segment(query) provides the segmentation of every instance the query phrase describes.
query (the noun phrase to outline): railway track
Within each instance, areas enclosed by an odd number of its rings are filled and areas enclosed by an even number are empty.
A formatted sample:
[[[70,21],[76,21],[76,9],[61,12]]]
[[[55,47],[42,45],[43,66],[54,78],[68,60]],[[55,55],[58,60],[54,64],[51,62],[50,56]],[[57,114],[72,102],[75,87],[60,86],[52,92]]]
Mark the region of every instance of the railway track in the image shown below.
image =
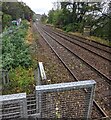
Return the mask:
[[[80,36],[69,34],[71,33],[67,34],[66,32],[60,31],[56,29],[52,29],[53,28],[48,26],[49,28],[50,29],[54,32],[55,30],[56,33],[60,33],[62,35],[67,36],[67,37],[72,39],[76,41],[78,41],[85,44],[89,46],[93,46],[92,47],[105,52],[111,54],[111,46],[108,46],[104,44],[94,41],[89,40]],[[45,25],[44,26],[45,28]]]
[[[51,30],[44,27],[42,28],[45,30],[51,31],[49,32],[53,34],[54,34],[62,38],[67,41],[71,42],[71,43],[76,45],[90,52],[90,53],[94,53],[93,54],[102,58],[109,62],[111,62],[111,57],[110,59],[111,54],[108,50],[108,52],[105,50],[100,49],[99,47],[99,50],[98,47],[88,44],[82,41],[81,43],[81,41],[77,42],[77,40],[75,43],[75,39],[70,38],[70,40],[68,36],[67,38],[67,36],[57,32],[54,32],[51,28]],[[95,51],[94,48],[97,50],[97,48],[99,51]],[[86,44],[88,45],[86,47]]]
[[[111,64],[110,54],[107,54],[107,57],[104,57],[103,54],[106,55],[106,51],[104,54],[103,51],[101,52],[102,56],[96,52],[98,52],[99,51],[95,51],[95,52],[90,49],[86,47],[82,44],[78,43],[80,44],[74,42],[67,38],[67,42],[66,39],[65,37],[65,39],[61,39],[61,37],[58,37],[58,32],[56,36],[56,33],[52,34],[49,30],[48,33],[50,32],[51,34],[49,35],[55,39],[55,40],[57,39],[59,43],[61,43],[68,47],[69,49],[70,47],[72,52],[77,54],[78,55],[83,59],[95,69],[98,70],[99,73],[102,74],[107,77],[111,80],[110,72],[111,72],[110,70]],[[47,32],[45,29],[46,33],[47,33]],[[78,48],[79,50],[79,51],[77,50]]]
[[[55,40],[51,35],[48,34],[50,33],[46,33],[46,31],[44,35],[41,31],[38,30],[41,35],[50,47],[56,55],[61,61],[63,63],[66,68],[74,78],[76,81],[79,81],[78,77],[74,74],[74,73],[69,67],[63,59],[61,56],[60,58],[60,56],[56,51],[54,48],[55,47],[52,47],[51,43],[47,40],[50,36],[51,37],[51,39]],[[94,100],[94,103],[99,110],[103,116],[104,117],[108,117],[104,111],[100,106],[97,101]],[[103,75],[104,78],[108,80],[107,81],[111,82],[110,81],[110,79]],[[46,40],[46,35],[47,35],[49,36]],[[65,46],[60,45],[63,47]],[[71,54],[72,54],[72,53],[70,50]],[[81,60],[80,57],[79,59]],[[86,61],[81,61],[84,62]],[[59,42],[58,44],[60,44]],[[44,38],[44,36],[45,36],[45,37]],[[58,41],[56,41],[56,42],[57,42]],[[66,47],[65,48],[66,50]],[[67,48],[67,50],[68,50],[68,49]],[[77,58],[77,55],[76,56]],[[88,64],[87,63],[87,65],[88,65]],[[99,74],[100,74],[100,73],[99,72]],[[100,82],[100,81],[99,80],[99,82]]]
[[[45,31],[46,34],[48,35],[62,46],[64,47],[73,54],[80,59],[86,64],[89,66],[90,66],[90,68],[94,70],[102,76],[110,83],[111,83],[111,79],[104,74],[95,67],[93,66],[84,59],[76,54],[70,49],[66,46],[60,42],[56,40],[57,39]]]

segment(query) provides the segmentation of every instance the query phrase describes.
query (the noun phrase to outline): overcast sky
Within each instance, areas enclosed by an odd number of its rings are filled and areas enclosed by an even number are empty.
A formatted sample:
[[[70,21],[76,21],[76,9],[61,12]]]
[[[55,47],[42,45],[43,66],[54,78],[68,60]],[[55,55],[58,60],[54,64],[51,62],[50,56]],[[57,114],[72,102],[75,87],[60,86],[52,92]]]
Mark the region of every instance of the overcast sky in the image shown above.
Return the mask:
[[[26,3],[34,12],[38,14],[42,14],[46,13],[47,14],[49,10],[51,10],[53,6],[53,2],[56,2],[58,0],[20,0],[18,1],[22,1]]]

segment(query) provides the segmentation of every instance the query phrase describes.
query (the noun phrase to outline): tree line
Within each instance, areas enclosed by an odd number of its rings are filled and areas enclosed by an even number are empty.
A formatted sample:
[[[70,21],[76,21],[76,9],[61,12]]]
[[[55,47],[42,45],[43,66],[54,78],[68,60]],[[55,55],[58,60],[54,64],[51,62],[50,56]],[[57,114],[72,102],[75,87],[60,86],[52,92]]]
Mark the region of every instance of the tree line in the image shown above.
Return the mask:
[[[53,9],[49,11],[48,16],[44,15],[42,16],[41,21],[46,21],[48,23],[52,24],[56,27],[60,28],[68,32],[70,31],[83,33],[85,27],[89,27],[91,31],[90,30],[90,35],[101,37],[108,40],[111,40],[111,1],[107,2],[103,2],[105,1],[101,2],[72,2],[74,3],[68,2],[61,2],[59,3],[61,7],[56,9]]]
[[[2,24],[3,30],[6,26],[10,26],[11,21],[13,20],[17,20],[18,18],[27,19],[29,22],[31,18],[32,20],[32,17],[34,13],[30,8],[30,7],[25,4],[26,3],[20,2],[3,2],[1,3],[2,5]]]

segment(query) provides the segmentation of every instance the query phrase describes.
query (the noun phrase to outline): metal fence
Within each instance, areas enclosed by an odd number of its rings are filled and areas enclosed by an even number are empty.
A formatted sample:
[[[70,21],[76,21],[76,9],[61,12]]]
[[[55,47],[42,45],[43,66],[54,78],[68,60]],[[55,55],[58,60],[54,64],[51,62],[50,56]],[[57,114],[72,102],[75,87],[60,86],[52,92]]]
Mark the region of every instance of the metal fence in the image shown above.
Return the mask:
[[[40,113],[40,118],[77,118],[83,118],[87,119],[90,118],[91,110],[92,107],[94,94],[95,82],[94,80],[90,80],[88,81],[73,82],[69,83],[61,83],[57,84],[43,85],[36,86],[36,90],[37,104],[37,112]],[[87,93],[83,91],[84,88],[87,92]]]
[[[27,104],[26,97],[26,93],[20,93],[18,94],[5,95],[1,95],[0,98],[0,106],[1,106],[0,110],[2,114],[0,114],[0,119],[5,119],[3,120],[8,119],[14,120],[18,118],[27,118]]]
[[[1,84],[5,85],[5,84],[9,83],[9,79],[8,72],[7,70],[0,70],[0,75],[1,75],[0,79],[2,80]]]
[[[9,95],[1,95],[0,98],[0,119],[9,119],[14,120],[18,118],[26,118],[30,117],[39,118],[79,118],[86,118],[84,119],[90,118],[91,110],[93,102],[94,92],[95,84],[96,84],[94,80],[82,81],[78,82],[62,83],[56,84],[44,85],[46,80],[46,76],[42,62],[39,62],[38,67],[38,76],[34,76],[38,78],[36,82],[36,86],[37,84],[35,91],[36,95],[36,99],[32,94],[32,96],[26,99],[26,93],[22,93]],[[83,89],[85,89],[86,92],[85,93]],[[27,109],[28,107],[28,111]]]

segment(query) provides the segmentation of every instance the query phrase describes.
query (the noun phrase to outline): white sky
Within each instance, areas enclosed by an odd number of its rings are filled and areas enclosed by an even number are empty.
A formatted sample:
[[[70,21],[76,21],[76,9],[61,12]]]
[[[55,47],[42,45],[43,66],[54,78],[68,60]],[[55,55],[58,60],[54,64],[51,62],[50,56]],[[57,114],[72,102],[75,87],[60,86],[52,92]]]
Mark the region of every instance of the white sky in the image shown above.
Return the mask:
[[[35,13],[40,14],[45,14],[43,13],[47,14],[49,10],[51,10],[53,6],[53,2],[56,2],[58,0],[20,0],[18,1],[22,1],[28,5]]]

